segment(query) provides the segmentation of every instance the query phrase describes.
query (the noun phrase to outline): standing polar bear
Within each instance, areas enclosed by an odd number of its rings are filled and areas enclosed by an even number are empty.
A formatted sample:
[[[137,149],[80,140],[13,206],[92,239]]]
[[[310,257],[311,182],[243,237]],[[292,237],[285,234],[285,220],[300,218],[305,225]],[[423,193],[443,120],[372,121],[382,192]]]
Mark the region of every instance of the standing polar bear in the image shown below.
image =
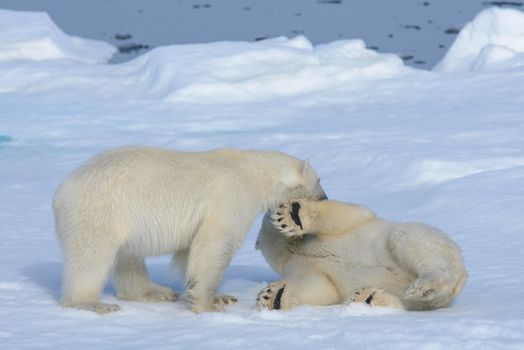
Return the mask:
[[[124,300],[151,301],[170,301],[176,299],[176,294],[170,289],[150,282],[143,257],[177,253],[175,259],[185,273],[189,299],[195,312],[211,311],[221,309],[223,304],[236,301],[231,297],[215,295],[221,279],[235,251],[240,245],[253,222],[259,214],[285,201],[301,198],[318,199],[325,197],[316,172],[308,163],[281,153],[224,149],[207,152],[186,153],[154,148],[120,148],[101,153],[90,160],[66,178],[56,191],[53,203],[56,233],[61,244],[64,260],[63,293],[61,305],[103,313],[119,310],[118,305],[100,303],[99,296],[108,276],[112,271],[117,297]]]
[[[264,218],[257,242],[257,247],[274,270],[282,276],[283,280],[272,282],[257,295],[257,309],[289,309],[302,304],[321,305],[356,302],[365,302],[373,306],[384,306],[415,310],[430,310],[446,306],[457,296],[466,283],[467,275],[461,253],[455,243],[441,231],[420,223],[395,223],[380,219],[370,210],[364,206],[328,200],[322,201],[299,200],[283,206]]]

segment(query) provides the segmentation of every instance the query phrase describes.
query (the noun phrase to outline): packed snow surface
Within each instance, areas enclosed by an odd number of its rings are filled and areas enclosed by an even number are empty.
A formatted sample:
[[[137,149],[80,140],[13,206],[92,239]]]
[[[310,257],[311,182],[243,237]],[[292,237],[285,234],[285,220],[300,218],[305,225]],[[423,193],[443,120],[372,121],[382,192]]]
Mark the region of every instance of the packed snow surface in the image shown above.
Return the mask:
[[[275,39],[256,43],[234,42],[161,47],[130,62],[116,65],[102,64],[113,52],[110,46],[64,35],[44,14],[0,11],[0,348],[5,349],[38,348],[157,349],[346,349],[351,348],[396,349],[480,349],[489,348],[522,349],[524,345],[524,234],[524,59],[522,55],[522,11],[487,9],[468,25],[436,70],[426,71],[405,67],[397,57],[367,50],[361,40],[340,41],[313,47],[305,37]],[[221,313],[193,314],[184,302],[151,304],[117,301],[109,284],[102,300],[120,304],[123,310],[106,316],[58,307],[62,269],[60,251],[54,235],[50,203],[55,188],[65,176],[96,152],[122,145],[149,145],[190,151],[226,147],[280,150],[312,161],[330,198],[367,204],[386,219],[425,222],[445,230],[462,248],[470,277],[467,286],[451,307],[431,312],[404,312],[388,309],[370,309],[366,305],[304,306],[289,312],[258,312],[253,308],[256,294],[267,282],[278,278],[254,248],[258,223],[254,226],[224,277],[221,292],[237,296],[240,302]],[[181,278],[169,272],[169,257],[157,257],[147,261],[153,280],[183,291]]]

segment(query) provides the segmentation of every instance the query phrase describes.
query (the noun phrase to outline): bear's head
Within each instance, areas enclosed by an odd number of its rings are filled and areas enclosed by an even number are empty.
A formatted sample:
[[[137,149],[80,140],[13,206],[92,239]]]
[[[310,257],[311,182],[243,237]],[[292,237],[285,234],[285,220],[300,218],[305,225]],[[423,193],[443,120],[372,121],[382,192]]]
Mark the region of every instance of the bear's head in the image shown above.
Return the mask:
[[[286,185],[287,189],[284,196],[286,201],[289,201],[298,199],[321,200],[328,199],[325,192],[320,184],[320,178],[314,168],[310,165],[309,160],[301,160],[296,163],[294,171],[286,178]]]

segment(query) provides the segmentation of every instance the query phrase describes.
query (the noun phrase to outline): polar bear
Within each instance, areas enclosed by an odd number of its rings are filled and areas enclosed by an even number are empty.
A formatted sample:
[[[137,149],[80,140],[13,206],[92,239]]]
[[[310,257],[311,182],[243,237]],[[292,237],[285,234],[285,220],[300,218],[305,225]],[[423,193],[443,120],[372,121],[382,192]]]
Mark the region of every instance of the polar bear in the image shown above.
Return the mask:
[[[270,266],[284,279],[271,283],[257,295],[257,309],[289,309],[303,304],[322,305],[357,302],[364,302],[372,306],[385,306],[411,310],[430,310],[446,306],[457,296],[466,283],[467,275],[462,255],[456,244],[446,235],[437,229],[421,223],[394,223],[379,218],[365,206],[329,200],[320,201],[300,200],[284,205],[265,217],[256,243]]]
[[[221,310],[224,303],[234,302],[235,298],[215,295],[224,272],[237,248],[241,245],[247,232],[258,215],[284,201],[300,198],[316,199],[325,197],[316,172],[308,163],[282,153],[225,149],[203,152],[178,152],[161,148],[116,148],[95,156],[66,178],[56,191],[53,202],[56,233],[63,251],[64,267],[62,305],[102,313],[118,310],[118,305],[100,303],[99,296],[108,276],[112,272],[117,297],[124,300],[149,301],[172,301],[178,296],[170,289],[151,282],[144,263],[144,257],[176,253],[175,260],[183,269],[193,312]]]

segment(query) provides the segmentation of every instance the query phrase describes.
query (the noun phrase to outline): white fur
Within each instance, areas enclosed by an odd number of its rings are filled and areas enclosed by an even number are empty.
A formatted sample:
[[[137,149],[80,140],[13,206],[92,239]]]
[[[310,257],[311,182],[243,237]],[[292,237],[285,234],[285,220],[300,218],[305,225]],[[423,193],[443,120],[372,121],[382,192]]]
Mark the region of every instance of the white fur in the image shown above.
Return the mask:
[[[272,268],[283,277],[283,281],[273,282],[272,286],[285,286],[280,308],[285,309],[302,304],[326,305],[348,302],[371,300],[370,305],[397,307],[413,310],[434,309],[448,305],[464,287],[467,275],[460,250],[452,240],[438,229],[419,223],[398,223],[382,220],[364,206],[334,201],[298,201],[301,228],[291,217],[291,204],[274,211],[272,217],[266,214],[259,234],[257,245]],[[261,291],[257,303],[260,308],[273,308],[275,287],[268,294],[267,289]]]
[[[317,174],[306,162],[281,153],[224,149],[207,152],[189,153],[151,148],[121,148],[108,151],[94,157],[66,178],[56,192],[53,204],[56,232],[64,254],[63,306],[87,309],[102,313],[116,310],[119,306],[100,303],[99,296],[109,274],[113,272],[117,297],[127,300],[154,301],[172,301],[177,297],[170,289],[152,283],[149,279],[143,257],[177,253],[176,261],[180,264],[185,274],[193,309],[197,312],[217,309],[216,292],[223,274],[234,252],[240,245],[253,222],[259,214],[286,200],[300,198],[319,198],[324,196]]]

